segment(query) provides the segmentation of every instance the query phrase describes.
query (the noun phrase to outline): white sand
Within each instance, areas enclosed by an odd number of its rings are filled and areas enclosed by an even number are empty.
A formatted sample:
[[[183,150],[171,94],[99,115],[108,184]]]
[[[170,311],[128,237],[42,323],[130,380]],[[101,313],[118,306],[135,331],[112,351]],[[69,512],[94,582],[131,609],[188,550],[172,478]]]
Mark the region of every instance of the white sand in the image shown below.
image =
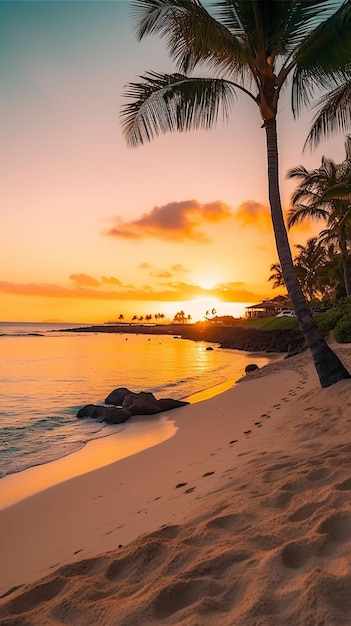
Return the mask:
[[[177,433],[160,444],[109,465],[55,485],[0,511],[1,563],[0,582],[0,625],[17,626],[72,624],[76,626],[152,626],[162,624],[194,626],[331,626],[336,623],[351,623],[351,381],[343,381],[327,389],[321,390],[308,352],[256,371],[234,388],[208,400],[169,412],[169,419],[176,424]],[[334,347],[351,371],[351,345]]]

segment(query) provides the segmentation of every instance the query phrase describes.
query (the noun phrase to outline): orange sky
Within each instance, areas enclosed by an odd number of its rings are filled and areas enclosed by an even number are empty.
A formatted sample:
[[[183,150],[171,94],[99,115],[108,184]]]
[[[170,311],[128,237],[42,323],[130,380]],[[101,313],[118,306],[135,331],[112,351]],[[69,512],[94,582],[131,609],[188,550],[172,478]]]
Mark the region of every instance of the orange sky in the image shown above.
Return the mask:
[[[162,42],[151,38],[140,44],[134,38],[127,1],[55,2],[0,2],[0,70],[3,95],[1,102],[2,127],[1,158],[2,183],[0,194],[2,217],[0,256],[0,319],[10,321],[39,321],[55,319],[67,321],[100,322],[123,315],[127,321],[134,314],[146,315],[161,312],[171,318],[181,308],[195,320],[202,319],[207,309],[216,308],[218,314],[242,315],[246,305],[276,294],[267,281],[270,264],[277,261],[267,202],[265,140],[258,112],[250,100],[238,99],[229,122],[214,131],[166,135],[138,149],[127,148],[119,123],[123,86],[147,70],[174,71]],[[312,153],[301,154],[312,114],[305,114],[295,123],[291,115],[288,94],[282,99],[279,119],[282,198],[286,210],[293,185],[285,180],[286,170],[301,163],[308,167],[318,167],[322,154],[341,162],[344,157],[344,140],[341,135]],[[320,228],[291,231],[291,244],[302,243]]]

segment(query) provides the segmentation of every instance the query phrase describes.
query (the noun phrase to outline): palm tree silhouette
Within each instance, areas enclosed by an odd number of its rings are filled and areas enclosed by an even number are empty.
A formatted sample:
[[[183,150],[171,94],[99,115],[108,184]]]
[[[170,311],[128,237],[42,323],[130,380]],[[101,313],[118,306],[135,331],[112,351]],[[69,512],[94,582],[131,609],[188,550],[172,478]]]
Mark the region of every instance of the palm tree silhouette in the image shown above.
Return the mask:
[[[135,0],[133,10],[137,18],[137,35],[141,40],[145,35],[156,34],[166,39],[169,53],[177,65],[177,72],[173,74],[147,72],[138,83],[130,83],[124,94],[133,100],[123,108],[122,115],[123,129],[129,145],[137,146],[166,131],[188,131],[194,129],[210,129],[216,124],[220,110],[227,119],[236,94],[240,93],[250,98],[258,107],[266,137],[269,199],[277,250],[289,296],[312,354],[321,385],[326,387],[350,375],[319,332],[298,281],[287,236],[281,205],[278,172],[277,118],[279,95],[291,77],[293,109],[295,113],[309,100],[314,88],[332,80],[337,81],[345,70],[350,72],[351,52],[351,6],[348,0],[336,11],[332,1],[264,0],[224,0],[216,2],[217,16],[212,16],[198,0]],[[188,76],[199,64],[214,72],[209,78]]]
[[[292,207],[289,212],[288,219],[289,228],[308,219],[325,220],[328,226],[320,234],[321,239],[328,242],[336,242],[340,251],[343,269],[345,288],[347,296],[351,297],[351,278],[350,255],[351,233],[351,205],[349,200],[335,197],[338,185],[345,185],[351,177],[351,136],[348,136],[345,145],[346,158],[342,164],[336,164],[330,159],[323,157],[321,167],[311,171],[301,166],[292,169],[287,173],[288,178],[297,178],[301,181],[292,197]]]

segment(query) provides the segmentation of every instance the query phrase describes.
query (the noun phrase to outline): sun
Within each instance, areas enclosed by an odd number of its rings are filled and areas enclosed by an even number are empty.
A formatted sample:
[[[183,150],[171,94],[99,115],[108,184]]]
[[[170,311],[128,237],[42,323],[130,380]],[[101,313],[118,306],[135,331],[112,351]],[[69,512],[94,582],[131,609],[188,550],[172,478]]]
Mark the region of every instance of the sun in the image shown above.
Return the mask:
[[[202,288],[206,290],[210,290],[214,288],[218,283],[217,279],[216,279],[212,276],[205,276],[201,277],[196,281],[198,285]]]

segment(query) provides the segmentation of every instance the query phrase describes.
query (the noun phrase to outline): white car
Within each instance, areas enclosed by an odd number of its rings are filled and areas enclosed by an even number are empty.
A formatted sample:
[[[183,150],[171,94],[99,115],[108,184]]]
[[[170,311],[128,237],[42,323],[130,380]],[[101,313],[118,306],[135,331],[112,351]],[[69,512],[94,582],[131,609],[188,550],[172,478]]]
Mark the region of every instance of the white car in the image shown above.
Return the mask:
[[[293,310],[285,310],[276,315],[276,317],[296,317],[296,316]]]

